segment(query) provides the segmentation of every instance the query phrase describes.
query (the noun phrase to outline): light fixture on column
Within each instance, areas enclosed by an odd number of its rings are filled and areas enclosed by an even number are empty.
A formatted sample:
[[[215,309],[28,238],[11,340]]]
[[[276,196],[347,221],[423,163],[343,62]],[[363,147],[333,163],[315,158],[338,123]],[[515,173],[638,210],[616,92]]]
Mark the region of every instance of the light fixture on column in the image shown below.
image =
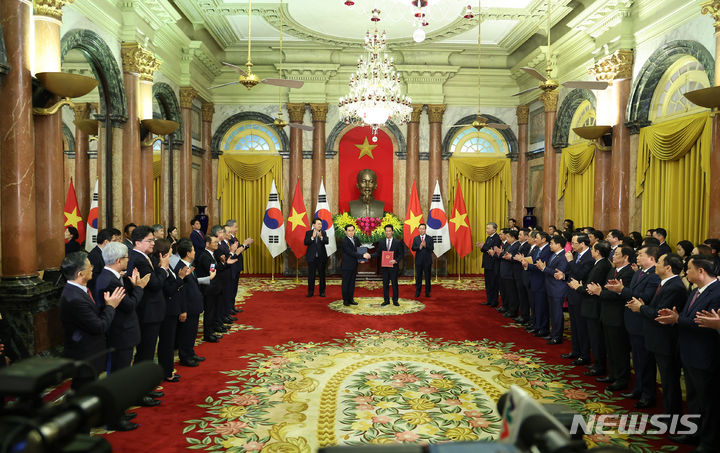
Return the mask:
[[[157,136],[165,136],[174,133],[179,127],[179,123],[171,120],[155,119],[146,119],[140,121],[142,146],[150,146],[159,138],[157,137],[153,138],[153,134]]]
[[[70,99],[83,96],[91,92],[98,84],[97,80],[82,75],[59,72],[42,72],[36,74],[36,78],[42,87],[49,92],[61,98],[57,103],[49,107],[33,107],[33,113],[40,115],[51,115],[56,113],[64,104],[72,107],[75,105]]]
[[[705,88],[684,93],[684,96],[691,102],[699,106],[712,109],[711,115],[715,116],[720,108],[720,86],[713,86],[711,87]]]
[[[608,150],[612,142],[612,126],[585,126],[573,128],[573,132],[580,137],[588,140],[595,141],[599,149]]]
[[[95,119],[80,119],[74,121],[74,124],[83,132],[89,136],[96,136],[98,133],[99,125],[99,121]]]

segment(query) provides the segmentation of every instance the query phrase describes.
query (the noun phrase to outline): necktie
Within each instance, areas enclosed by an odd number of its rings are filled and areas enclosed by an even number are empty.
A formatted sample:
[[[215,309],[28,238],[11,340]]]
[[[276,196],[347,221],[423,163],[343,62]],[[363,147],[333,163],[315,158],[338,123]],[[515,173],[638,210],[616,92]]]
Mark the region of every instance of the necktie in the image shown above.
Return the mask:
[[[581,256],[582,255],[578,253],[577,257],[576,258],[576,263],[578,263]]]
[[[618,275],[618,271],[619,270],[615,269],[613,278],[616,279]]]
[[[659,293],[662,287],[662,285],[658,285],[658,286],[654,294],[654,297],[653,298]]]
[[[146,258],[148,261],[148,262],[153,270],[154,270],[154,266],[153,266],[152,262],[149,257],[146,256]]]
[[[637,281],[641,280],[645,275],[645,271],[642,271],[642,269],[639,273]]]
[[[90,298],[93,302],[93,303],[97,304],[96,303],[92,294],[92,293],[88,287],[87,292],[87,293]]]
[[[387,242],[386,250],[389,251],[390,251],[391,243],[390,239],[388,239]]]
[[[700,294],[698,290],[696,290],[695,293],[688,306],[688,313],[692,307],[694,303],[697,299],[699,295]]]

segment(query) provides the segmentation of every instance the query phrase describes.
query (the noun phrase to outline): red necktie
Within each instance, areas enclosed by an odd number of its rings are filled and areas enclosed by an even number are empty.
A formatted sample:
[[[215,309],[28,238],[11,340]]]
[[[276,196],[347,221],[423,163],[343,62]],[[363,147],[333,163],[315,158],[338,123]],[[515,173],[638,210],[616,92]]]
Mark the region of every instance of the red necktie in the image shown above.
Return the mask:
[[[695,293],[688,306],[688,310],[689,312],[692,307],[692,306],[698,297],[700,293],[699,294],[699,290],[696,290]]]
[[[658,285],[658,286],[654,294],[655,297],[660,291],[662,287],[662,285]]]
[[[618,270],[616,269],[615,268],[614,277],[612,278],[616,279],[618,275]]]
[[[88,287],[87,292],[87,293],[92,301],[94,302],[92,303],[96,303],[92,294],[92,293]]]

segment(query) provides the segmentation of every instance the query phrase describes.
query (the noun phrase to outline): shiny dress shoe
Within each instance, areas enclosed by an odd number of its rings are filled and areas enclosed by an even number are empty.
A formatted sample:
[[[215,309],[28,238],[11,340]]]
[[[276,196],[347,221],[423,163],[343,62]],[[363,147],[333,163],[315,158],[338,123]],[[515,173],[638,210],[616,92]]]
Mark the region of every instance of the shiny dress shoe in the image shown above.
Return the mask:
[[[584,372],[584,375],[589,376],[595,377],[596,376],[603,376],[606,374],[606,370],[594,368],[590,368],[588,371]]]
[[[639,393],[631,392],[627,392],[625,393],[621,393],[621,395],[623,398],[634,399],[640,399],[640,395]]]
[[[231,313],[236,314],[242,311],[243,310],[238,310],[238,309],[233,307],[231,310]]]
[[[215,332],[219,332],[224,333],[228,331],[228,328],[224,326],[219,326],[214,329]]]
[[[527,322],[527,318],[521,316],[514,319],[515,321],[516,322],[520,324],[525,324]]]
[[[320,292],[319,295],[321,297],[325,297],[325,293],[324,292]]]
[[[527,327],[526,330],[527,333],[532,334],[534,334],[538,331],[536,330],[532,327]]]
[[[176,375],[173,376],[168,378],[167,376],[164,380],[167,382],[177,382],[180,380],[180,376]]]
[[[205,357],[201,357],[201,356],[194,355],[192,358],[194,361],[199,362],[205,361],[206,359]]]
[[[429,293],[425,293],[425,297],[430,298],[431,296],[431,294]]]
[[[219,342],[219,338],[215,335],[210,335],[212,336],[205,337],[204,336],[203,341],[212,343],[216,343]]]
[[[489,306],[490,304],[490,303],[486,301],[486,302],[481,303],[480,305],[485,306]]]
[[[562,339],[556,338],[555,339],[551,339],[547,341],[547,344],[550,345],[555,345],[562,344]]]
[[[381,303],[381,306],[386,306],[390,304],[390,302],[388,301],[383,301],[385,302]]]
[[[131,420],[137,416],[137,413],[135,412],[125,412],[121,417],[126,420]]]
[[[416,298],[420,297],[420,293],[418,292],[416,292],[414,297]]]
[[[393,301],[393,305],[395,306],[399,306],[399,305],[398,301]]]
[[[493,307],[493,308],[500,313],[503,313],[507,310],[504,307],[500,306],[498,306]]]
[[[602,376],[604,377],[600,377],[596,378],[596,382],[603,383],[612,383],[613,381],[613,379],[609,376]]]
[[[128,420],[121,418],[119,422],[112,424],[107,426],[107,429],[111,431],[130,431],[138,428],[139,425]]]
[[[151,407],[156,406],[161,404],[161,401],[154,399],[149,396],[145,396],[143,397],[142,397],[138,404],[139,405],[145,407]]]
[[[538,337],[544,338],[548,336],[548,333],[546,332],[542,332],[538,331],[534,333],[533,336]]]
[[[626,383],[615,381],[607,387],[608,390],[615,391],[619,391],[623,390],[627,388],[627,383]]]
[[[243,312],[245,310],[241,309],[234,309],[236,310],[235,314],[238,314]]]
[[[669,435],[667,438],[673,442],[683,444],[696,445],[700,442],[698,436],[692,435],[683,434],[679,435]]]
[[[552,338],[553,337],[549,334],[546,335],[541,337],[543,338],[541,339],[547,340],[551,340]]]
[[[568,359],[575,359],[579,357],[579,355],[577,354],[572,353],[568,353],[566,354],[561,354],[561,358]]]
[[[237,320],[237,318],[229,316],[228,316],[223,319],[223,320],[225,324],[230,324],[235,323],[233,322]]]
[[[581,357],[576,359],[571,362],[572,365],[577,366],[589,365],[592,362],[589,360]]]
[[[154,391],[148,392],[147,395],[153,398],[159,398],[164,396],[164,392],[155,390]]]
[[[348,304],[353,305],[358,305],[358,303],[354,300],[353,300]]]
[[[512,318],[515,316],[512,313],[508,312],[504,312],[503,315],[503,317],[508,318]]]
[[[640,399],[634,406],[635,408],[642,409],[652,408],[656,406],[656,401],[654,400],[650,400]]]
[[[190,360],[184,361],[182,360],[178,362],[180,366],[191,367],[198,367],[199,365],[198,361]]]
[[[313,294],[311,293],[307,294],[306,295],[307,298],[313,297]]]

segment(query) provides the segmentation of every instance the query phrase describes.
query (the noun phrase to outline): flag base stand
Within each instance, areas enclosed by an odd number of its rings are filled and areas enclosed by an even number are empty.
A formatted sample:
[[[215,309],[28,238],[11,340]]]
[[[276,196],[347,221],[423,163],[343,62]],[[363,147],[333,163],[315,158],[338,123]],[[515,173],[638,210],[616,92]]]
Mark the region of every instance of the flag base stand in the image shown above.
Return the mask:
[[[457,282],[458,281],[459,282],[461,281],[460,266],[460,258],[458,255],[457,260],[458,278]]]
[[[299,266],[297,260],[296,261],[296,276],[295,282],[298,283],[299,283]]]
[[[438,275],[438,258],[435,258],[435,278],[434,282],[437,283],[439,282]]]

